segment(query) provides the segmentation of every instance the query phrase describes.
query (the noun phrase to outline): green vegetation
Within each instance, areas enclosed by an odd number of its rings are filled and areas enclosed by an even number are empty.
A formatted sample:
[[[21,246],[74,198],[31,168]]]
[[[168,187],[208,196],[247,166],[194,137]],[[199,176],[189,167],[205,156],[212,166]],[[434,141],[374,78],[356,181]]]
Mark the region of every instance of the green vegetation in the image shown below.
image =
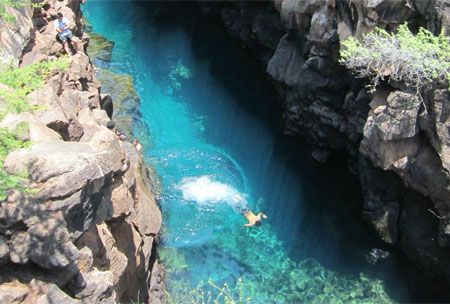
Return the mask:
[[[404,83],[409,86],[414,87],[419,95],[422,88],[429,88],[436,83],[443,83],[447,85],[450,81],[450,39],[442,33],[436,36],[422,27],[415,36],[409,29],[407,24],[402,24],[394,34],[378,28],[367,34],[360,40],[351,37],[342,42],[343,48],[340,54],[341,58],[340,62],[349,69],[355,72],[357,76],[370,78],[374,87],[378,84],[380,79],[388,78],[393,81]]]
[[[8,11],[9,8],[17,9],[25,5],[28,0],[0,0],[0,20],[5,20],[6,22],[10,22],[14,21],[14,18]]]
[[[68,68],[69,62],[68,57],[62,57],[54,61],[45,61],[36,63],[22,68],[12,67],[7,67],[2,69],[0,75],[0,83],[9,87],[10,89],[0,90],[0,98],[5,103],[0,105],[0,120],[8,113],[19,113],[25,111],[31,110],[34,108],[27,103],[27,95],[38,88],[43,86],[48,77],[57,72]]]
[[[33,91],[44,85],[45,81],[54,73],[61,70],[67,69],[69,63],[68,58],[64,57],[54,61],[48,61],[36,63],[22,68],[12,67],[7,67],[2,69],[0,75],[0,83],[8,87],[0,87],[0,119],[2,119],[9,113],[19,113],[25,111],[36,109],[27,103],[27,95]],[[29,142],[22,140],[22,135],[28,128],[20,124],[15,130],[10,130],[6,128],[0,128],[0,201],[6,199],[8,189],[16,189],[25,192],[29,190],[23,184],[27,174],[11,175],[4,170],[3,165],[6,156],[13,150],[23,148],[29,145]]]
[[[16,189],[22,191],[28,190],[23,186],[23,182],[26,174],[16,175],[11,175],[7,173],[3,166],[6,156],[13,150],[23,148],[28,146],[30,143],[21,139],[21,134],[28,131],[27,125],[20,125],[14,131],[4,128],[0,128],[0,201],[5,200],[7,196],[7,191],[11,189]]]
[[[27,95],[44,84],[46,79],[53,73],[67,69],[69,62],[68,57],[62,57],[53,61],[44,61],[35,63],[21,68],[11,67],[4,69],[0,75],[0,82],[17,90],[20,90]]]

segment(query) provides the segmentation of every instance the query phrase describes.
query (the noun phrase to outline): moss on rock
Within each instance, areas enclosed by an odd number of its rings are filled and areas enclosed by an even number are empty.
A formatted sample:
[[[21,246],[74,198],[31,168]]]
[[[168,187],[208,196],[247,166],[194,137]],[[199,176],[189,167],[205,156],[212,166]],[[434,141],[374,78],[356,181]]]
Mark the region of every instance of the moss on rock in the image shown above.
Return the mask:
[[[105,67],[110,63],[112,55],[112,50],[114,47],[114,42],[113,42],[98,34],[91,32],[89,32],[90,38],[89,45],[87,49],[87,52],[94,64],[101,67]]]

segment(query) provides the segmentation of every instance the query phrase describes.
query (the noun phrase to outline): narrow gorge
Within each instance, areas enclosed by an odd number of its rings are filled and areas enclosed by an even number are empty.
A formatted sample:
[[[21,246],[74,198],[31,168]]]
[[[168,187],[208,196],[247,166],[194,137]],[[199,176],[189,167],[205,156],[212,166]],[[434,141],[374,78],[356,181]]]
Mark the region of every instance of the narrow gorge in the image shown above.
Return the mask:
[[[0,205],[0,303],[343,303],[448,302],[450,279],[448,245],[449,208],[447,158],[449,88],[439,85],[428,91],[420,104],[407,84],[383,80],[370,92],[368,79],[357,78],[339,62],[342,42],[350,36],[360,37],[378,27],[394,32],[405,21],[414,30],[424,27],[436,34],[449,31],[450,4],[446,1],[392,0],[279,0],[272,2],[229,1],[206,1],[190,2],[156,1],[46,0],[13,5],[0,1],[0,58],[3,63],[0,79],[0,132],[4,149],[1,191],[5,193]],[[74,56],[65,56],[62,44],[57,41],[53,21],[59,12],[69,19],[78,47]],[[269,218],[256,227],[242,227],[247,222],[241,213],[247,209],[265,213]],[[135,137],[143,147],[132,144]]]

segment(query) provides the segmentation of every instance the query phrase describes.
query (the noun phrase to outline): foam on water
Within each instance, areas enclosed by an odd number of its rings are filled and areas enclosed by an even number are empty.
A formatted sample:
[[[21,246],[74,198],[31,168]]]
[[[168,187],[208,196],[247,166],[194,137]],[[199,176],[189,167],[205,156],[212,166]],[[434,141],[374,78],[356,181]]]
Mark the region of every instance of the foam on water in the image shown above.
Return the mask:
[[[181,184],[178,188],[182,191],[183,199],[189,201],[194,201],[201,205],[208,205],[220,203],[226,203],[235,208],[246,207],[246,200],[244,195],[230,185],[212,180],[210,176],[201,176],[199,177],[189,177],[183,178]]]

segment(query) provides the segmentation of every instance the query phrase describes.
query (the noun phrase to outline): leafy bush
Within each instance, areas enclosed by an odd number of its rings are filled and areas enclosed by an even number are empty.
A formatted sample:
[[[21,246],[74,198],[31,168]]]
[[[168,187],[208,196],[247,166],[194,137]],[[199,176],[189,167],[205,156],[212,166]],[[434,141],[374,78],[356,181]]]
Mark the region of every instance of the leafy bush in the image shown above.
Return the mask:
[[[63,57],[57,60],[41,62],[20,68],[14,67],[9,67],[3,68],[0,74],[0,83],[8,86],[8,89],[0,90],[0,120],[8,113],[18,113],[34,109],[27,103],[27,95],[33,91],[44,85],[47,78],[57,71],[67,69],[69,63],[68,58]],[[6,172],[3,167],[3,163],[7,155],[13,150],[26,147],[30,143],[22,141],[21,135],[27,127],[21,126],[14,130],[10,130],[6,128],[0,128],[0,201],[6,199],[8,189],[16,189],[27,192],[29,190],[22,185],[27,174],[18,175],[11,175]]]
[[[54,61],[46,61],[35,63],[31,65],[20,68],[14,67],[7,67],[2,70],[0,74],[0,83],[8,86],[12,90],[0,90],[0,98],[4,100],[6,104],[0,109],[0,120],[8,113],[18,113],[32,109],[32,108],[27,101],[27,95],[43,85],[49,76],[58,71],[68,69],[69,61],[67,57],[62,57]]]
[[[53,61],[44,61],[35,63],[21,68],[13,67],[7,67],[0,75],[0,82],[12,88],[20,90],[27,95],[44,84],[46,79],[53,73],[67,69],[69,61],[67,57],[62,57]]]
[[[378,28],[367,34],[360,40],[350,37],[342,42],[343,48],[340,54],[342,59],[339,61],[349,69],[355,72],[358,77],[370,77],[374,86],[378,84],[380,79],[387,77],[391,80],[404,83],[415,88],[418,94],[422,88],[431,87],[434,82],[449,84],[450,80],[450,44],[449,37],[445,36],[442,31],[440,35],[436,36],[424,28],[420,28],[416,36],[409,30],[407,24],[400,25],[396,33],[389,33],[384,30]]]
[[[5,20],[6,22],[10,22],[14,21],[14,18],[8,11],[9,8],[13,8],[17,9],[25,5],[27,1],[28,0],[0,0],[0,20]]]
[[[0,128],[0,201],[5,200],[7,196],[7,191],[11,189],[17,189],[23,191],[27,190],[23,185],[23,181],[25,177],[25,174],[19,175],[11,175],[7,173],[3,166],[6,156],[13,150],[23,148],[29,145],[29,142],[23,141],[20,137],[20,133],[24,132],[28,129],[26,125],[20,125],[17,129],[13,131],[5,128]]]

